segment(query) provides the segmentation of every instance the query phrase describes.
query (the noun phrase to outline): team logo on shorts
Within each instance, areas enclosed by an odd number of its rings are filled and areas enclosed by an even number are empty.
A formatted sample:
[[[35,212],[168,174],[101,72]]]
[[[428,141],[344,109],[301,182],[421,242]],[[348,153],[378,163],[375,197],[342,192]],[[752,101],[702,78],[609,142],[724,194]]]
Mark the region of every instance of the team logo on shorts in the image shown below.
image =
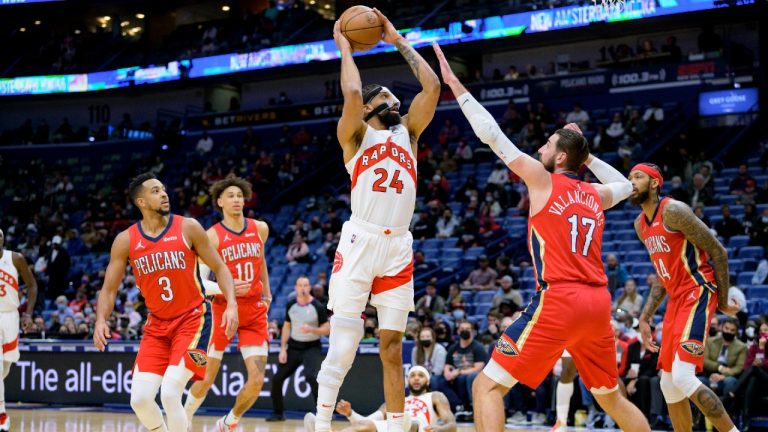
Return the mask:
[[[207,356],[197,351],[188,351],[187,353],[194,364],[199,367],[205,366],[207,363]]]
[[[702,344],[696,341],[689,341],[691,340],[681,343],[681,348],[687,352],[694,356],[699,357],[703,356],[704,352],[704,348]]]
[[[332,273],[336,273],[342,269],[343,265],[343,258],[340,252],[336,251],[334,259]]]
[[[498,353],[509,356],[515,356],[519,355],[518,349],[510,342],[503,337],[501,337],[498,341],[495,348]]]

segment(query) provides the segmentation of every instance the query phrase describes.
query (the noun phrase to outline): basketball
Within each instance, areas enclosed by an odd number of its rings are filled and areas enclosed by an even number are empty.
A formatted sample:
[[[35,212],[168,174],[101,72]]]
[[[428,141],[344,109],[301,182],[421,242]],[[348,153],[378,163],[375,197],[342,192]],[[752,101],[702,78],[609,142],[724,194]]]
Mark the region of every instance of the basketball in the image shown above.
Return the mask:
[[[381,40],[383,27],[376,13],[369,7],[358,5],[347,9],[340,17],[340,27],[343,34],[349,41],[354,51],[365,51],[373,47]]]

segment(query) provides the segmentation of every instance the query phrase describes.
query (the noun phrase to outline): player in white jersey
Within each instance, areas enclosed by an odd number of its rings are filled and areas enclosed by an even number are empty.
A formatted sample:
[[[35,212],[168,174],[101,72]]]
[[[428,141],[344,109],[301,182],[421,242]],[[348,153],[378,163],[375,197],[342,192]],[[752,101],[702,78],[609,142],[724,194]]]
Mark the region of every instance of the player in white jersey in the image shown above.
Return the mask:
[[[361,316],[369,296],[378,313],[380,333],[380,354],[383,366],[384,391],[388,415],[389,431],[401,431],[404,412],[404,386],[402,370],[402,335],[406,325],[408,313],[414,309],[413,294],[412,237],[408,228],[415,207],[416,189],[416,156],[417,140],[433,117],[441,90],[437,75],[382,14],[374,9],[384,26],[384,42],[394,45],[406,60],[424,89],[413,98],[408,115],[399,115],[400,101],[384,86],[373,84],[362,87],[360,75],[353,59],[350,42],[341,34],[338,21],[334,28],[334,37],[341,54],[341,87],[344,98],[343,112],[337,127],[337,136],[343,151],[344,162],[351,178],[352,218],[344,224],[330,280],[328,309],[334,312],[330,325],[329,351],[318,375],[318,395],[315,431],[328,432],[339,389],[353,362],[358,345],[363,335],[363,323]]]
[[[413,366],[408,372],[408,386],[410,394],[405,399],[405,416],[404,429],[413,431],[454,432],[457,428],[455,417],[451,411],[449,402],[446,396],[438,391],[430,391],[429,385],[430,381],[430,373],[423,366]],[[345,416],[353,424],[341,432],[387,432],[385,405],[383,404],[377,411],[366,417],[355,412],[349,402],[341,399],[336,408],[340,414]]]
[[[13,363],[17,362],[19,358],[19,352],[18,348],[20,295],[19,294],[19,275],[22,278],[27,288],[27,301],[23,324],[27,326],[31,319],[31,314],[34,310],[37,294],[37,283],[23,255],[19,253],[4,249],[4,233],[0,229],[0,343],[2,347],[0,366],[0,431],[10,431],[10,420],[6,413],[5,400],[5,385],[4,380],[7,376]]]

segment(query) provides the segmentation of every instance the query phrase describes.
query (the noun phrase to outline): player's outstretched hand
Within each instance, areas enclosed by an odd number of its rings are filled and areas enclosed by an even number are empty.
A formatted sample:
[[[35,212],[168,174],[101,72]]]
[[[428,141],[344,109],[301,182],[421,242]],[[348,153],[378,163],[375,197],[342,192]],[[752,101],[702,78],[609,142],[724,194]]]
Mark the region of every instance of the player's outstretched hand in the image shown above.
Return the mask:
[[[639,327],[643,342],[644,347],[649,351],[655,353],[659,351],[659,348],[654,339],[652,333],[650,325],[647,321],[641,319],[639,323]]]
[[[238,326],[238,311],[236,303],[228,303],[227,307],[222,317],[221,327],[225,328],[225,334],[228,338],[232,338],[237,330]]]
[[[723,313],[734,318],[741,309],[741,306],[736,299],[730,299],[728,304],[724,306],[719,306],[719,310]]]
[[[107,324],[104,320],[97,320],[95,324],[93,337],[94,341],[94,345],[101,351],[103,351],[107,345],[107,340],[111,338],[111,333]]]
[[[351,410],[352,412],[351,404],[347,401],[342,399],[337,403],[336,410],[338,413],[346,417],[352,416],[351,415]]]
[[[398,32],[394,26],[385,15],[380,12],[377,8],[373,8],[374,13],[376,13],[383,27],[384,33],[382,38],[384,42],[395,45],[395,43],[401,36]]]
[[[433,42],[432,46],[440,65],[440,69],[443,80],[446,84],[450,84],[453,82],[459,83],[458,79],[452,70],[441,48],[437,42]]]
[[[337,48],[342,52],[347,51],[352,52],[352,48],[350,43],[348,39],[341,33],[340,26],[340,22],[337,20],[334,25],[333,32],[333,36],[336,43]]]

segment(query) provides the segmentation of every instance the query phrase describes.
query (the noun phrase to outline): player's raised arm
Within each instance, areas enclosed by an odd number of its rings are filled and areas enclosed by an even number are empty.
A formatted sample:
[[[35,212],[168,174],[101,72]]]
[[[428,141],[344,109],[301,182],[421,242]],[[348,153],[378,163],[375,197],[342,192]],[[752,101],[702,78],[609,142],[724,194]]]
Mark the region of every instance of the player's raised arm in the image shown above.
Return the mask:
[[[30,269],[25,257],[21,254],[15,251],[12,255],[13,266],[17,269],[27,288],[27,305],[25,314],[30,316],[33,314],[38,293],[38,288],[37,283]]]
[[[200,258],[210,267],[216,276],[220,288],[227,301],[227,307],[222,317],[222,321],[221,326],[226,328],[225,334],[231,338],[237,329],[238,323],[237,304],[234,287],[234,281],[226,265],[214,248],[212,247],[206,234],[201,225],[195,219],[185,218],[182,228],[185,236],[189,239],[192,247]]]
[[[350,43],[341,32],[339,21],[334,24],[333,36],[340,51],[341,63],[340,85],[344,101],[342,114],[337,125],[337,137],[342,148],[345,163],[353,157],[359,144],[362,140],[365,132],[366,124],[363,120],[363,107],[362,84],[359,72],[352,55],[353,51]]]
[[[422,56],[413,48],[403,36],[399,34],[390,21],[377,8],[372,9],[378,16],[383,25],[384,31],[383,41],[395,46],[407,62],[416,78],[422,86],[422,91],[417,94],[411,103],[408,114],[403,117],[403,122],[409,131],[413,146],[417,145],[416,141],[432,120],[439,100],[441,87],[439,78]]]
[[[518,149],[506,136],[501,130],[493,116],[478,102],[461,83],[450,67],[441,49],[437,43],[432,44],[439,61],[441,73],[445,82],[451,89],[464,114],[478,138],[490,147],[503,162],[516,174],[522,178],[530,190],[539,190],[546,191],[551,190],[551,177],[543,164]]]
[[[93,337],[95,346],[103,352],[107,344],[107,339],[112,337],[106,322],[112,312],[115,302],[117,291],[123,279],[128,258],[130,245],[130,237],[128,231],[122,231],[115,239],[112,246],[110,256],[110,261],[106,270],[103,285],[99,293],[96,314],[96,320]]]
[[[711,257],[718,294],[718,309],[727,315],[735,316],[741,306],[734,302],[729,304],[728,294],[729,288],[729,276],[727,251],[710,230],[692,211],[686,204],[671,199],[664,207],[662,215],[664,223],[668,229],[682,232],[689,241],[699,248],[705,251]]]
[[[266,305],[268,309],[272,302],[272,295],[270,287],[269,275],[268,271],[265,246],[269,235],[269,228],[266,222],[257,222],[258,230],[262,243],[262,270],[260,276],[260,280],[262,284],[262,300]]]
[[[593,184],[600,196],[604,209],[608,209],[614,206],[629,197],[633,189],[631,182],[620,172],[610,165],[590,154],[585,164],[595,176],[602,184]],[[564,127],[581,132],[577,125],[572,123]]]

